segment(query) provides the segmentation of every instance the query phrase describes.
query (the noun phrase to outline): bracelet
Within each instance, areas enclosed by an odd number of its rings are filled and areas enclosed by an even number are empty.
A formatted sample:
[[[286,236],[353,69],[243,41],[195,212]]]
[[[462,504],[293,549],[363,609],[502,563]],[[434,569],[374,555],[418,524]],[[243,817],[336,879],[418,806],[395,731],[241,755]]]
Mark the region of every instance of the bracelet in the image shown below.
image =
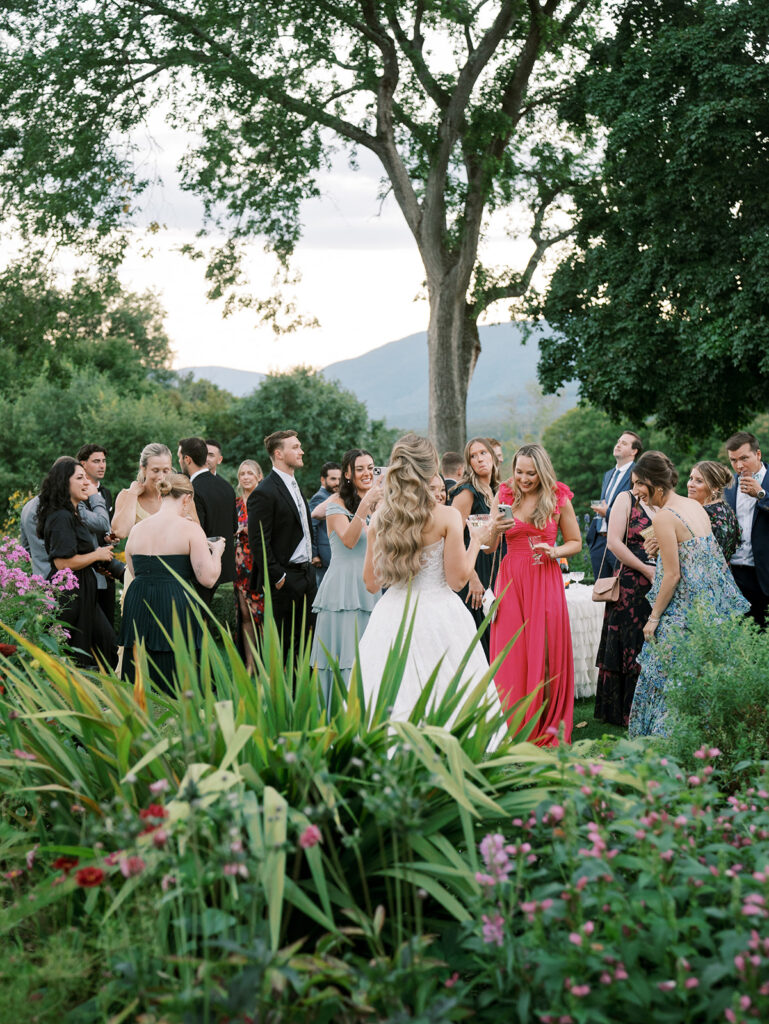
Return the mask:
[[[651,617],[651,616],[647,619],[647,623],[650,622],[657,623],[661,620],[659,617]]]
[[[362,523],[366,524],[366,518],[361,516],[356,512],[354,517],[359,519]]]

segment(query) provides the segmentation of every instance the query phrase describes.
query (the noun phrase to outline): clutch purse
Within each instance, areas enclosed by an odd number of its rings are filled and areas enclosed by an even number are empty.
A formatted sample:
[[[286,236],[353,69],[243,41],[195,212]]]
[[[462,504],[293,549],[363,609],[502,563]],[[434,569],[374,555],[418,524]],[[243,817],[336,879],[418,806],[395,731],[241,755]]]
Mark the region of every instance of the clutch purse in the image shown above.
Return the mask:
[[[493,604],[496,599],[496,597],[492,589],[486,587],[482,599],[482,609],[485,617],[487,616],[491,610]],[[495,620],[496,616],[496,609],[491,619],[492,624]]]
[[[592,591],[592,600],[595,602],[615,602],[619,599],[620,593],[620,584],[619,575],[614,575],[610,577],[601,577],[595,580]]]

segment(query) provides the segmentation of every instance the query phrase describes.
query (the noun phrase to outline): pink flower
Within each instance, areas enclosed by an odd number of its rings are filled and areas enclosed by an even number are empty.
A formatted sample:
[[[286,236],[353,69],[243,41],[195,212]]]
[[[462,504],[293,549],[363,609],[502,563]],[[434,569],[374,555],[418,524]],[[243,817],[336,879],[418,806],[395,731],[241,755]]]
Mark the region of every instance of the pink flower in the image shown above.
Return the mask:
[[[36,756],[34,753],[30,753],[22,749],[14,748],[13,753],[18,759],[27,760],[36,760]]]
[[[307,849],[312,847],[322,841],[322,835],[318,826],[312,824],[307,826],[300,836],[299,840],[299,844],[302,849]]]
[[[685,989],[693,989],[699,987],[699,980],[695,977],[690,977],[686,979],[685,984]]]
[[[161,883],[161,888],[163,892],[167,892],[171,886],[176,884],[176,879],[174,875],[168,873],[162,876]]]
[[[238,875],[244,878],[248,878],[248,870],[245,864],[233,862],[224,865],[223,869],[223,873],[227,876],[233,877]]]
[[[559,805],[551,805],[548,812],[554,821],[560,821],[563,819],[565,812],[563,806]]]
[[[660,853],[660,858],[669,863],[673,860],[674,856],[674,850],[667,850]]]
[[[720,756],[721,752],[719,748],[715,747],[711,747],[709,750],[709,757],[714,758]]]
[[[122,857],[119,862],[120,873],[126,878],[130,878],[141,874],[144,870],[146,865],[143,859],[137,856]]]
[[[39,844],[35,844],[26,854],[26,864],[27,870],[32,870],[34,863],[37,849]]]
[[[153,845],[158,849],[162,849],[166,844],[168,840],[168,832],[163,829],[158,829],[153,833],[152,838]]]
[[[728,1008],[724,1011],[725,1013],[726,1020],[730,1022],[730,1024],[736,1024],[736,1020],[737,1020],[736,1016],[734,1012],[731,1008]]]
[[[583,985],[573,986],[571,990],[572,995],[579,998],[586,996],[590,993],[591,989],[589,985],[585,984]]]
[[[486,914],[482,915],[482,933],[484,942],[488,944],[495,944],[501,947],[504,941],[504,921],[501,914],[497,913],[492,916]]]
[[[659,982],[657,987],[662,991],[670,991],[676,988],[676,982],[673,980],[666,980],[668,981]]]
[[[576,932],[571,932],[568,937],[570,942],[579,947],[581,947],[583,942],[583,936]]]
[[[583,926],[582,930],[585,935],[592,935],[594,931],[595,926],[593,921],[587,921]]]
[[[690,786],[698,786],[702,783],[700,777],[695,775],[690,775],[687,780]]]
[[[751,1004],[751,998],[747,995],[742,995],[739,999],[740,1007],[742,1010],[746,1010],[750,1008]]]
[[[478,871],[475,876],[477,883],[483,886],[492,887],[496,886],[496,879],[490,875]]]
[[[454,987],[459,979],[459,973],[455,971],[444,983],[444,987],[450,988]]]
[[[601,984],[608,985],[612,983],[612,975],[605,971],[600,975],[600,979]]]
[[[156,795],[165,792],[169,789],[170,785],[167,779],[162,778],[150,784],[149,789],[152,794]]]

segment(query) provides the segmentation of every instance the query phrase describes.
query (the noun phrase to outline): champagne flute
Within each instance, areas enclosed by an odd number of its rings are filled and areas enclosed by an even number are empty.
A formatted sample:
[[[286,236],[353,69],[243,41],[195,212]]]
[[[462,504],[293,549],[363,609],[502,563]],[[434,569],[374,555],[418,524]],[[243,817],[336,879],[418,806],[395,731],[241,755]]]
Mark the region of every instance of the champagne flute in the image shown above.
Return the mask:
[[[538,565],[542,564],[542,551],[536,549],[535,545],[541,542],[536,539],[536,538],[530,536],[528,541],[532,552],[532,556],[533,564]]]

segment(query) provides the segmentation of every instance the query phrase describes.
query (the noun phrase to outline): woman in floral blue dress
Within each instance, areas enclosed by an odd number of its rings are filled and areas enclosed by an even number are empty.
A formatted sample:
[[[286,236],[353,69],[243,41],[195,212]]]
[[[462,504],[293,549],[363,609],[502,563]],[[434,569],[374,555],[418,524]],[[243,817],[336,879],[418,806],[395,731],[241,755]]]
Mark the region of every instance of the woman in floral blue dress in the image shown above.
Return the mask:
[[[696,606],[704,611],[713,626],[734,615],[746,613],[749,606],[738,590],[711,529],[710,518],[700,502],[675,494],[678,475],[672,463],[663,453],[652,451],[641,456],[632,472],[633,494],[648,505],[657,505],[659,509],[654,520],[654,529],[659,548],[657,571],[648,599],[652,609],[643,631],[645,640],[639,659],[641,669],[630,714],[628,733],[630,737],[642,735],[667,735],[666,688],[671,685],[681,685],[685,679],[677,674],[674,645],[689,627],[689,619]]]

